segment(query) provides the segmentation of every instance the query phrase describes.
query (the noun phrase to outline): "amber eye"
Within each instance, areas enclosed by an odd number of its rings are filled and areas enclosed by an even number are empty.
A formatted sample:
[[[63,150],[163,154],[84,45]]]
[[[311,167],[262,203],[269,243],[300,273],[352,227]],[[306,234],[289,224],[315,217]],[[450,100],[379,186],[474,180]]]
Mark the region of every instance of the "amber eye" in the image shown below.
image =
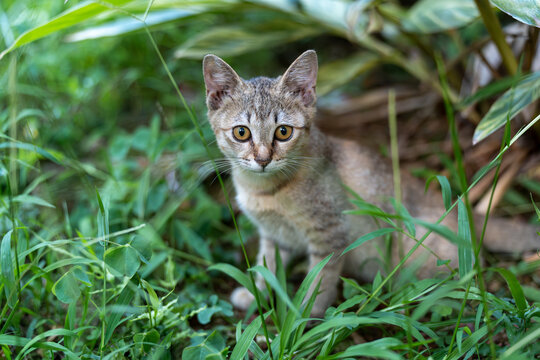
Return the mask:
[[[276,129],[275,134],[275,138],[280,141],[286,141],[290,139],[292,136],[293,130],[292,126],[282,125]]]
[[[250,130],[246,127],[242,126],[237,126],[233,128],[233,136],[234,136],[236,140],[243,142],[248,141],[251,136]]]

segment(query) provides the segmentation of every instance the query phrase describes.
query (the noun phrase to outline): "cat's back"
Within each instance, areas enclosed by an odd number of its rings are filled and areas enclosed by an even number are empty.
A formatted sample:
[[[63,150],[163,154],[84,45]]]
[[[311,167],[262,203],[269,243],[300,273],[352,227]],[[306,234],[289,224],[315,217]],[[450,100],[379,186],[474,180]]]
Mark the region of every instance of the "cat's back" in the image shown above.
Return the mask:
[[[384,209],[389,210],[390,203],[388,199],[395,196],[394,191],[393,174],[390,160],[384,157],[375,150],[369,147],[363,146],[354,141],[333,137],[328,137],[330,144],[331,156],[341,180],[345,185],[353,190],[365,200]],[[442,204],[437,194],[424,192],[424,186],[420,180],[413,177],[406,172],[402,172],[400,185],[403,202],[412,215],[419,214],[424,207],[442,208]]]
[[[331,157],[336,167],[338,173],[343,184],[352,189],[365,200],[372,203],[379,204],[387,197],[393,194],[392,172],[388,160],[384,158],[372,149],[361,145],[353,141],[332,137],[328,137],[332,150]]]

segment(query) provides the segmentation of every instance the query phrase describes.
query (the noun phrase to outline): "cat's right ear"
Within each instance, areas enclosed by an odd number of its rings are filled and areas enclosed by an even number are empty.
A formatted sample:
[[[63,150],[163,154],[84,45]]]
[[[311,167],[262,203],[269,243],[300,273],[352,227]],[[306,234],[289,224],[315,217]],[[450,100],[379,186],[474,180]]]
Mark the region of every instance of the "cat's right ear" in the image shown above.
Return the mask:
[[[214,55],[210,54],[204,57],[203,64],[203,74],[206,87],[207,101],[207,105],[210,110],[217,110],[222,104],[225,98],[231,95],[234,90],[241,84],[242,80],[228,64],[220,58]]]

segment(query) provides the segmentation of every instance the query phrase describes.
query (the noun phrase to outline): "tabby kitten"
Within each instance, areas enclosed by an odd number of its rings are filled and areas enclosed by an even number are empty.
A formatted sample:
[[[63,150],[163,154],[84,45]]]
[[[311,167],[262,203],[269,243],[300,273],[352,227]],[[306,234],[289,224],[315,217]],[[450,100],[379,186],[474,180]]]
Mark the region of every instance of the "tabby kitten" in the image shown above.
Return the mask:
[[[202,64],[207,93],[208,118],[215,134],[219,147],[232,166],[232,177],[240,208],[258,228],[260,236],[259,265],[265,258],[268,268],[275,270],[275,244],[279,249],[284,264],[297,254],[307,254],[310,268],[332,253],[334,255],[315,281],[320,281],[319,295],[316,299],[312,312],[313,316],[321,316],[336,297],[336,285],[344,268],[358,277],[367,280],[372,279],[381,268],[379,250],[383,248],[381,240],[368,242],[342,257],[337,256],[353,241],[362,235],[376,230],[377,226],[371,218],[343,214],[351,207],[344,185],[352,189],[367,201],[388,210],[384,200],[393,195],[392,171],[385,160],[380,158],[376,153],[353,142],[326,136],[315,126],[317,59],[315,51],[309,50],[299,56],[282,76],[275,78],[258,77],[250,80],[242,80],[231,67],[217,56],[207,54]],[[415,179],[404,177],[403,202],[412,216],[434,223],[445,210],[438,194],[424,195],[423,186]],[[516,239],[529,248],[540,248],[539,239],[531,227],[520,227],[504,222],[502,227],[489,227],[487,238],[498,244],[499,250],[515,250],[509,239]],[[457,265],[457,252],[453,245],[441,237],[432,235],[423,243]],[[238,288],[231,295],[232,305],[245,310],[254,298],[245,288]],[[436,272],[436,257],[428,256],[421,270],[425,276]],[[442,223],[457,229],[456,218],[450,216]],[[408,251],[416,242],[409,239],[404,242],[404,250]],[[425,229],[417,228],[417,239],[425,233]],[[394,262],[398,260],[398,252],[396,248],[392,256]],[[263,280],[258,279],[258,286],[263,287]],[[423,254],[419,249],[416,256]]]

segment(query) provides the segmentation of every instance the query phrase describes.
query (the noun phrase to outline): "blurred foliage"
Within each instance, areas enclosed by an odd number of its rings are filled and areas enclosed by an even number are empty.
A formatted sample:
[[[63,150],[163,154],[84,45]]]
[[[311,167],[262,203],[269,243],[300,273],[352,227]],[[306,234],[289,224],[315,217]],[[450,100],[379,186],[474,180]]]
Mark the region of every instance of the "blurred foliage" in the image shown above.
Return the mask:
[[[238,322],[224,296],[235,284],[207,266],[217,263],[238,263],[238,239],[233,229],[233,216],[238,215],[239,228],[245,240],[255,237],[255,230],[242,215],[230,213],[213,173],[207,170],[209,157],[220,157],[206,120],[200,58],[209,51],[225,57],[246,78],[261,74],[278,75],[302,49],[316,48],[321,59],[319,85],[320,102],[331,101],[348,91],[359,92],[372,85],[413,84],[443,95],[434,59],[441,54],[450,86],[447,97],[456,105],[487,108],[500,96],[477,127],[476,142],[483,139],[538,98],[539,77],[531,71],[531,62],[524,58],[522,72],[464,96],[459,92],[474,49],[490,39],[473,1],[459,0],[444,2],[261,0],[248,1],[174,0],[40,1],[3,0],[0,9],[0,66],[0,208],[1,318],[0,345],[6,358],[76,358],[173,358],[182,352],[185,358],[225,358],[228,351],[242,359],[248,351],[261,357],[269,354],[256,338],[262,324],[260,320]],[[271,346],[276,354],[312,358],[319,352],[328,358],[367,356],[427,358],[432,348],[434,358],[488,356],[494,334],[506,334],[509,343],[497,350],[497,356],[529,356],[539,349],[531,340],[538,332],[536,302],[540,301],[533,287],[522,289],[512,272],[501,272],[514,300],[501,299],[460,279],[445,283],[429,279],[414,285],[401,278],[391,285],[380,277],[363,287],[347,279],[344,288],[345,302],[329,310],[327,320],[311,330],[306,327],[307,315],[295,318],[296,311],[283,312],[287,304],[299,307],[307,290],[288,300],[284,278],[268,279],[278,294],[272,318],[275,337]],[[507,1],[493,2],[527,24],[539,23],[532,1],[511,9]],[[359,345],[351,345],[351,333],[359,327],[378,330],[380,339]],[[183,107],[150,39],[155,41],[191,110]],[[192,110],[202,128],[203,142],[190,120]],[[246,281],[241,272],[228,269],[235,280]],[[479,318],[483,311],[491,311],[492,323]],[[385,312],[374,312],[379,304],[385,305]]]

